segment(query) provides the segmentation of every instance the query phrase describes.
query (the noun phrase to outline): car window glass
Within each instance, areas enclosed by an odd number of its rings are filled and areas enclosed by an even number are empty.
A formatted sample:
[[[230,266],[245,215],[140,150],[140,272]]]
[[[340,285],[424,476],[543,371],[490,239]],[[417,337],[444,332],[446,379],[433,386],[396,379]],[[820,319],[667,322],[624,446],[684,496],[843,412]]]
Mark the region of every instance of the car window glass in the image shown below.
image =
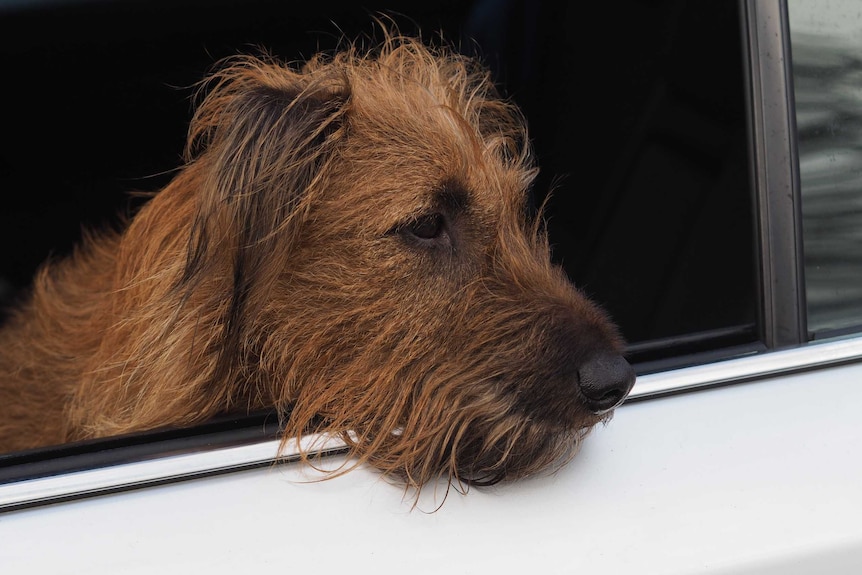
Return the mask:
[[[838,0],[826,3],[815,0],[794,0],[789,3],[789,11],[801,185],[806,284],[809,328],[817,336],[862,325],[862,4],[855,0]]]

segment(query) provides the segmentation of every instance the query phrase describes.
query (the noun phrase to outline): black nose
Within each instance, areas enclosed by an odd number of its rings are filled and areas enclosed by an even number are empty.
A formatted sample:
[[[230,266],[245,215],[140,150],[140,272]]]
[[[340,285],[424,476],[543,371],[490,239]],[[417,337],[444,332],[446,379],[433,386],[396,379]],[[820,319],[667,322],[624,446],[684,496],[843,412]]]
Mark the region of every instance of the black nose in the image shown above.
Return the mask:
[[[580,389],[588,408],[595,413],[599,414],[609,411],[621,403],[633,386],[636,376],[630,365],[623,357],[613,353],[600,353],[587,360],[578,370],[579,382]]]

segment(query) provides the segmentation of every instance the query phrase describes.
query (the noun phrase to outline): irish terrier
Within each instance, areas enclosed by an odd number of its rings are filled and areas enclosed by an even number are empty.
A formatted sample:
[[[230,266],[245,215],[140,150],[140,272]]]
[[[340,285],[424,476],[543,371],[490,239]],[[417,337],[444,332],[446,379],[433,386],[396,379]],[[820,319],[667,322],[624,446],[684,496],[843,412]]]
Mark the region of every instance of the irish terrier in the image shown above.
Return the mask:
[[[0,449],[6,451],[169,426],[188,426],[220,414],[275,407],[284,418],[285,439],[317,431],[341,435],[355,458],[417,487],[438,476],[471,484],[488,484],[558,465],[573,454],[584,435],[622,401],[635,381],[614,326],[550,261],[548,243],[538,217],[528,209],[528,189],[535,174],[522,116],[497,95],[487,72],[470,59],[405,38],[392,37],[370,52],[353,47],[332,56],[317,55],[298,69],[266,58],[233,58],[203,83],[203,99],[191,122],[185,168],[141,209],[122,233],[89,234],[72,257],[43,266],[27,301],[14,311],[0,335]]]

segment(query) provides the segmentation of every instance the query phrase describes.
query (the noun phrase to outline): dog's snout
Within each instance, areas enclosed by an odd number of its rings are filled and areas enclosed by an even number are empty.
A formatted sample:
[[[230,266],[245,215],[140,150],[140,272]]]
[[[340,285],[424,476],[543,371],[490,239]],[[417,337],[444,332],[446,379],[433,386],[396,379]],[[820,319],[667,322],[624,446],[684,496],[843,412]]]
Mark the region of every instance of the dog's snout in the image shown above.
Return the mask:
[[[633,386],[636,377],[633,369],[623,357],[614,353],[601,353],[593,356],[580,366],[578,370],[579,387],[589,409],[596,413],[604,413],[614,408],[621,403]]]

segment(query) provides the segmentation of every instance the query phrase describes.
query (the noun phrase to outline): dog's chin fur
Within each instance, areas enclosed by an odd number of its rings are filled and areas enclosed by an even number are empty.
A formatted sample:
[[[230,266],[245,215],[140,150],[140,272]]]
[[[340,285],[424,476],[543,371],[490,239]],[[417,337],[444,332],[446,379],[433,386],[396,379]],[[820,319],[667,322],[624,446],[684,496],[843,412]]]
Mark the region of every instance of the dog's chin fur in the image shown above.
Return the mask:
[[[350,449],[347,461],[341,468],[325,470],[313,463],[325,476],[339,475],[364,463],[370,464],[385,476],[397,480],[417,501],[423,486],[442,477],[464,494],[472,486],[484,487],[507,481],[554,473],[575,457],[586,437],[598,423],[608,423],[614,417],[611,413],[596,415],[581,427],[565,428],[546,422],[532,420],[520,414],[509,414],[495,421],[487,420],[444,422],[452,427],[444,432],[438,429],[408,431],[398,428],[390,432],[369,432],[361,437],[352,431],[335,434]],[[299,449],[300,458],[308,462],[314,462],[318,446],[313,444]],[[332,426],[322,422],[316,431],[324,436],[331,435]],[[290,441],[286,436],[282,448]]]
[[[416,488],[440,476],[462,484],[486,485],[555,468],[571,458],[590,428],[609,417],[591,414],[577,388],[580,364],[596,352],[619,353],[621,341],[606,315],[574,288],[551,260],[540,218],[527,217],[527,192],[535,174],[524,122],[516,107],[498,97],[486,69],[446,49],[429,49],[418,41],[389,34],[379,48],[366,52],[353,47],[331,56],[316,56],[299,69],[265,58],[241,57],[226,61],[200,88],[205,95],[190,126],[186,165],[171,183],[146,204],[122,233],[91,235],[71,258],[44,266],[35,281],[31,298],[15,312],[0,336],[0,449],[10,450],[169,426],[189,426],[220,414],[278,407],[285,418],[285,442],[314,431],[343,435],[354,457]]]

